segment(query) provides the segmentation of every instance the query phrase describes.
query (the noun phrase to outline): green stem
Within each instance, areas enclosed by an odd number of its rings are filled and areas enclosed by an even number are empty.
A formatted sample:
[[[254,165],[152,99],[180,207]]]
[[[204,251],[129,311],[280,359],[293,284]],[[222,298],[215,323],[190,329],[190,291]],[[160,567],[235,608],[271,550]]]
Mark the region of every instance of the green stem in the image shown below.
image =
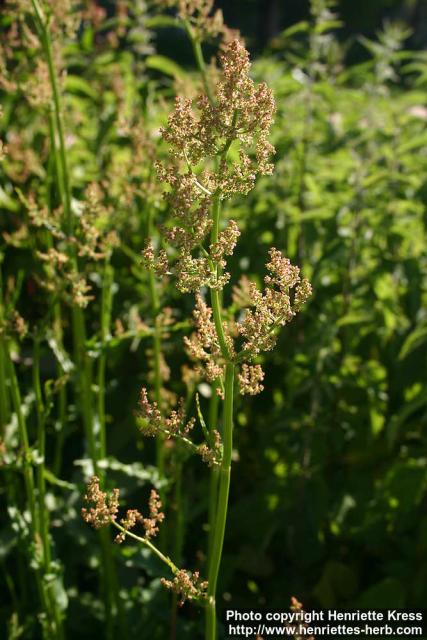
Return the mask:
[[[7,389],[5,361],[5,342],[3,336],[0,334],[0,438],[5,439],[5,428],[9,421],[9,415],[10,417]]]
[[[216,513],[211,556],[209,563],[208,585],[205,636],[205,640],[216,640],[217,636],[216,623],[216,596],[217,584],[223,549],[227,516],[230,481],[233,435],[233,411],[234,389],[234,364],[230,362],[226,363],[223,429],[223,458],[219,473],[219,482],[218,501]]]
[[[141,537],[127,530],[116,521],[111,520],[111,523],[119,530],[124,534],[129,537],[143,544],[149,548],[160,560],[170,568],[173,574],[175,574],[179,571],[178,567],[174,564],[170,558],[164,554],[154,545],[146,538]]]
[[[174,557],[178,565],[181,565],[183,543],[184,539],[184,512],[182,488],[183,465],[180,460],[176,463],[175,476],[175,486],[174,499],[175,521],[174,550]],[[171,630],[170,636],[171,640],[176,640],[177,634],[178,610],[178,597],[175,592],[172,597]]]
[[[10,413],[9,401],[7,385],[6,366],[6,343],[2,332],[0,332],[0,436],[3,440],[5,436],[5,428],[9,421]],[[2,325],[4,320],[3,286],[3,281],[2,272],[0,268],[0,325]]]
[[[49,514],[46,507],[45,460],[46,437],[45,428],[46,428],[45,411],[40,381],[40,347],[39,340],[37,337],[34,342],[33,357],[33,384],[35,396],[37,423],[37,447],[39,459],[37,469],[38,506],[39,524],[39,532],[43,549],[43,566],[45,574],[49,573],[52,557],[49,533]],[[53,615],[56,633],[56,637],[63,638],[64,636],[61,611],[58,606],[55,593],[46,586],[46,591],[49,598],[50,605]]]
[[[202,78],[203,85],[207,96],[212,104],[214,103],[214,97],[211,90],[208,79],[207,75],[206,66],[204,59],[200,40],[196,37],[192,28],[190,24],[187,20],[183,20],[183,25],[186,32],[190,40],[192,47],[197,66]]]
[[[63,198],[63,202],[65,221],[65,229],[70,236],[73,230],[73,221],[71,207],[71,194],[68,167],[66,157],[64,130],[63,126],[61,102],[56,71],[54,64],[52,46],[49,29],[44,15],[38,0],[31,0],[32,5],[35,13],[36,23],[48,66],[49,80],[51,85],[54,110],[54,116],[55,124],[58,136],[61,174],[61,194]]]
[[[62,454],[66,436],[67,422],[67,396],[66,385],[62,384],[59,391],[58,406],[58,420],[59,430],[56,437],[53,465],[53,473],[57,476],[61,475],[62,458]],[[47,189],[49,213],[52,214],[54,209],[53,200],[53,187],[56,179],[57,185],[61,185],[60,168],[60,162],[56,147],[55,136],[55,124],[52,110],[49,115],[49,133],[51,145],[51,151],[49,159]],[[55,299],[53,303],[53,331],[56,342],[63,349],[63,339],[61,306],[59,300]],[[64,371],[59,361],[57,364],[57,378],[64,376]],[[53,242],[51,234],[47,234],[47,244],[48,248],[53,248]],[[64,200],[63,189],[59,186],[59,193],[62,203]]]
[[[226,361],[231,360],[231,359],[223,326],[220,296],[218,289],[211,289],[211,300],[215,327],[222,355]],[[213,208],[211,238],[211,244],[218,242],[219,230],[219,224],[221,208],[221,202],[218,196],[215,196],[213,203]],[[214,270],[218,278],[219,272],[219,265],[214,265]]]
[[[105,345],[110,333],[110,329],[112,305],[112,297],[113,269],[106,258],[104,266],[103,284],[102,288],[101,307],[100,332],[101,352],[99,357],[97,377],[98,393],[98,415],[100,431],[99,453],[101,458],[105,458],[107,454],[106,419],[105,408],[105,380],[107,353]]]
[[[45,481],[45,446],[46,442],[45,429],[44,407],[40,381],[40,345],[37,337],[34,342],[33,357],[33,386],[35,395],[35,399],[37,422],[37,447],[39,459],[37,469],[37,479],[39,510],[39,520],[40,534],[43,546],[43,557],[45,570],[47,570],[51,561],[51,556],[48,531],[49,527],[48,520],[48,514],[46,510],[45,499],[46,488]]]
[[[52,142],[57,170],[58,186],[64,211],[64,227],[69,237],[73,232],[73,219],[71,207],[71,189],[66,154],[60,95],[54,62],[49,27],[38,0],[31,0],[34,11],[36,24],[47,62],[52,93],[53,111],[53,122],[55,129]],[[77,387],[86,440],[95,472],[98,476],[103,477],[98,468],[99,452],[94,431],[93,410],[92,367],[89,355],[86,348],[86,333],[84,316],[81,308],[73,304],[72,311],[72,327],[77,376]],[[107,622],[107,638],[114,638],[115,632],[114,623],[119,604],[118,588],[114,570],[114,562],[111,546],[103,533],[100,532],[103,571],[102,576],[103,582],[102,589],[104,593]],[[78,271],[77,258],[74,245],[69,243],[68,252],[73,268]],[[58,150],[56,146],[56,136],[58,144]]]
[[[162,412],[162,386],[161,363],[161,352],[162,348],[160,315],[160,302],[156,284],[155,273],[151,268],[148,273],[149,295],[150,299],[151,313],[154,326],[152,342],[154,370],[154,395],[159,411]],[[156,438],[156,465],[161,477],[165,475],[165,456],[164,439],[160,434]],[[147,217],[147,237],[151,239],[153,224],[153,216],[151,208]],[[164,550],[166,542],[165,539],[166,532],[163,528],[160,535],[160,544]],[[160,498],[166,509],[166,498],[165,491],[162,487],[160,491]]]
[[[211,469],[210,475],[209,492],[208,521],[208,558],[212,558],[212,550],[214,527],[217,506],[218,494],[219,466],[215,465]],[[217,392],[217,384],[212,384],[212,396],[210,397],[208,423],[210,432],[215,429],[217,429],[219,404],[219,396]]]
[[[6,342],[6,363],[10,384],[10,391],[13,409],[17,418],[19,440],[22,449],[23,465],[23,471],[26,499],[30,513],[31,523],[31,536],[33,543],[37,546],[40,539],[40,533],[37,517],[34,480],[26,421],[22,409],[22,404],[20,391],[15,369],[10,353],[8,344]],[[35,573],[36,583],[41,605],[46,614],[48,622],[44,635],[48,640],[60,639],[61,637],[56,628],[52,623],[52,614],[49,602],[49,598],[44,581],[39,569],[35,569]]]

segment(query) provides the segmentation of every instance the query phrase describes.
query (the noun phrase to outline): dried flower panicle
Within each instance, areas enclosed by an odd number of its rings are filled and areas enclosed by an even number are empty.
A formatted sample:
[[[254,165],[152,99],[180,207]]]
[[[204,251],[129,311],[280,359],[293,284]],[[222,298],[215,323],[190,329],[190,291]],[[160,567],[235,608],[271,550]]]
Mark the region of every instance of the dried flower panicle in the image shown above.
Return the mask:
[[[208,586],[207,581],[201,581],[199,571],[192,572],[184,570],[178,570],[172,581],[161,578],[161,582],[164,586],[180,596],[179,605],[182,606],[186,600],[198,600],[206,598],[206,594]]]
[[[75,255],[90,261],[99,261],[109,255],[118,244],[118,236],[111,227],[110,212],[103,206],[103,192],[98,184],[92,183],[86,189],[84,205],[79,215],[74,217],[74,227],[72,235],[62,229],[62,208],[51,211],[46,207],[39,207],[33,194],[26,197],[19,191],[19,196],[28,213],[29,226],[38,229],[46,229],[49,233],[54,242],[54,246],[36,252],[37,257],[42,261],[44,273],[42,277],[38,277],[39,284],[48,291],[65,298],[67,302],[85,308],[93,298],[87,278],[85,267],[89,266],[89,262],[80,261],[79,270],[73,256]]]
[[[151,241],[147,241],[146,245],[142,253],[142,263],[144,267],[148,270],[152,271],[158,276],[163,276],[169,274],[169,267],[168,258],[165,250],[161,248],[156,256],[156,254],[153,246]]]
[[[167,8],[175,8],[179,18],[190,25],[196,38],[200,41],[205,40],[226,34],[228,30],[224,24],[222,11],[218,9],[214,11],[214,0],[155,0],[160,7]]]
[[[174,438],[178,439],[194,452],[201,456],[204,462],[211,466],[215,464],[220,464],[222,453],[222,442],[220,434],[214,429],[210,434],[209,442],[198,445],[193,443],[189,437],[195,425],[195,418],[186,419],[186,414],[184,402],[181,398],[176,409],[172,409],[168,416],[163,416],[161,411],[159,410],[157,402],[149,402],[146,388],[142,388],[139,401],[138,425],[142,434],[149,437],[163,437],[167,440]]]
[[[99,479],[95,474],[90,480],[87,486],[87,491],[83,499],[92,506],[88,508],[83,508],[81,512],[84,521],[91,525],[96,529],[103,527],[116,520],[119,503],[119,490],[116,488],[109,494],[100,490]]]
[[[273,168],[270,159],[274,149],[267,139],[273,119],[275,104],[271,90],[264,83],[256,85],[249,75],[250,65],[248,52],[239,40],[233,40],[226,48],[221,58],[223,73],[215,88],[213,103],[205,94],[198,97],[195,108],[191,99],[177,97],[174,112],[170,115],[167,127],[162,130],[163,139],[169,144],[170,163],[157,165],[159,179],[168,185],[165,197],[170,206],[177,224],[163,231],[170,244],[176,248],[178,255],[175,271],[177,275],[177,286],[183,292],[196,291],[203,286],[220,289],[229,281],[229,273],[218,270],[214,265],[226,266],[225,256],[232,254],[240,232],[235,222],[231,221],[219,235],[218,240],[210,245],[209,252],[203,249],[203,243],[211,228],[211,213],[214,203],[241,194],[245,195],[252,189],[258,174],[270,174]],[[229,151],[233,144],[236,152],[231,161]]]
[[[267,265],[270,274],[265,277],[265,290],[262,294],[253,282],[250,289],[252,304],[246,311],[243,319],[238,324],[238,331],[243,340],[243,351],[251,360],[261,352],[271,350],[277,341],[276,329],[290,322],[310,296],[312,292],[311,286],[307,279],[301,279],[299,268],[292,265],[288,259],[282,256],[281,252],[272,247],[269,252],[270,261]],[[290,297],[293,292],[293,299]]]
[[[215,383],[223,377],[225,365],[212,316],[212,310],[206,303],[201,295],[197,293],[195,307],[193,311],[193,322],[195,330],[189,337],[184,336],[184,344],[188,355],[192,361],[196,363],[196,374],[201,374],[211,383]],[[234,356],[235,352],[232,338],[224,322],[225,337],[230,355]],[[217,391],[221,396],[220,386]]]
[[[104,195],[103,191],[100,185],[94,182],[86,187],[84,205],[82,211],[78,219],[78,223],[73,240],[76,246],[79,257],[87,257],[95,261],[101,260],[105,258],[119,242],[118,237],[115,231],[108,228],[111,218],[111,211],[106,208],[103,203]]]
[[[199,445],[197,453],[201,456],[203,461],[210,467],[217,465],[221,463],[222,455],[222,439],[220,433],[216,429],[212,429],[209,433],[210,438],[210,442]]]
[[[82,516],[85,522],[91,525],[96,529],[101,528],[117,521],[117,516],[119,508],[119,490],[116,488],[109,494],[100,490],[99,477],[93,476],[89,481],[84,499],[91,506],[88,508],[82,508]],[[127,510],[125,517],[120,519],[120,524],[123,529],[116,537],[115,542],[120,543],[125,540],[126,533],[134,528],[137,524],[141,524],[144,529],[144,538],[148,540],[153,537],[158,533],[158,524],[164,520],[164,514],[162,511],[162,505],[157,491],[152,489],[149,500],[149,516],[145,517],[136,509],[131,509]]]
[[[155,536],[159,532],[158,524],[164,520],[164,514],[161,510],[162,506],[158,493],[153,489],[151,492],[149,502],[149,509],[150,515],[146,518],[136,509],[127,510],[125,517],[120,520],[120,523],[125,530],[120,532],[115,538],[115,542],[120,544],[125,540],[127,532],[135,528],[136,524],[141,524],[145,531],[144,536],[147,540]]]
[[[178,408],[171,411],[168,417],[164,417],[158,407],[157,401],[150,402],[148,396],[146,388],[142,388],[139,400],[139,429],[144,435],[154,437],[160,435],[170,438],[176,436],[187,437],[195,423],[194,417],[186,422],[184,400],[180,401]]]
[[[260,364],[250,365],[246,363],[242,363],[238,377],[239,387],[241,395],[256,395],[264,390],[262,383],[265,374]]]
[[[224,323],[225,336],[230,357],[236,358],[240,365],[238,380],[241,394],[256,395],[263,390],[264,373],[260,364],[252,363],[262,352],[272,350],[277,340],[277,330],[291,321],[313,292],[307,279],[301,279],[299,267],[294,266],[277,249],[271,248],[269,252],[270,260],[267,264],[268,274],[265,278],[265,289],[262,293],[254,283],[245,277],[234,287],[232,311],[238,311],[241,316],[238,320],[230,319]],[[223,379],[225,362],[221,350],[212,316],[212,310],[198,293],[193,315],[194,332],[188,337],[184,337],[184,342],[188,356],[196,363],[196,372],[203,375],[210,383]],[[237,348],[236,343],[241,345],[240,352]]]
[[[216,243],[210,245],[210,254],[217,264],[218,264],[223,268],[225,268],[226,264],[225,256],[232,256],[238,239],[241,234],[237,224],[234,220],[229,220],[227,227],[223,231],[219,231],[218,240]]]
[[[15,336],[19,339],[24,339],[28,332],[28,324],[19,312],[15,309],[9,308],[2,318],[0,322],[0,336],[4,335],[9,336]]]

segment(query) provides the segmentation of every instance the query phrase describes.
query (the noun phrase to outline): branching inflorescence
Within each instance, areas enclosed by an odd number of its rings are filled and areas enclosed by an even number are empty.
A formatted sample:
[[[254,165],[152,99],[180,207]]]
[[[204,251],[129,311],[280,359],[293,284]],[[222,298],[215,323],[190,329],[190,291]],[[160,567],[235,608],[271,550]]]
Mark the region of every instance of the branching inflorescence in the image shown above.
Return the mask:
[[[96,529],[102,528],[111,524],[120,531],[115,538],[116,544],[122,544],[128,536],[146,546],[163,562],[167,565],[174,575],[172,580],[163,579],[162,584],[180,595],[180,605],[187,600],[204,600],[207,583],[200,580],[198,571],[193,573],[179,568],[150,541],[156,536],[159,530],[158,526],[165,518],[158,493],[153,488],[148,502],[149,516],[145,517],[136,509],[127,510],[125,516],[118,521],[119,503],[119,491],[116,487],[111,493],[104,492],[100,488],[98,476],[93,476],[88,483],[87,492],[84,498],[89,506],[82,509],[82,516],[85,521]],[[143,536],[135,534],[134,530],[139,525],[145,531]]]
[[[173,580],[163,580],[163,584],[185,599],[202,600],[206,605],[206,640],[216,639],[216,611],[215,598],[226,525],[232,453],[235,378],[242,395],[260,393],[263,388],[264,373],[257,358],[274,347],[279,329],[291,321],[311,294],[310,284],[280,251],[271,247],[263,291],[245,277],[233,290],[234,304],[227,311],[222,308],[223,290],[232,277],[226,266],[228,258],[233,254],[241,232],[235,220],[221,221],[221,209],[224,202],[236,196],[245,195],[253,188],[258,175],[270,175],[274,169],[271,160],[274,150],[268,139],[275,110],[274,96],[265,83],[255,84],[250,77],[249,53],[237,38],[225,45],[221,57],[222,75],[213,89],[204,75],[205,92],[196,99],[176,98],[175,108],[161,134],[168,147],[168,159],[156,164],[159,179],[166,185],[165,198],[171,216],[160,230],[163,237],[162,247],[158,252],[149,238],[142,256],[147,271],[160,277],[175,276],[179,292],[196,294],[192,334],[184,338],[185,349],[194,366],[193,379],[207,379],[223,401],[222,436],[214,425],[206,425],[197,398],[197,411],[205,441],[196,445],[191,438],[196,420],[188,417],[186,405],[183,400],[167,415],[159,403],[159,393],[152,402],[146,388],[141,389],[138,424],[143,435],[156,436],[159,444],[173,437],[213,467],[211,530],[208,582],[201,581],[199,574],[180,570],[149,541],[157,531],[157,524],[163,519],[158,496],[152,493],[149,518],[145,518],[136,510],[129,510],[125,518],[117,523],[118,494],[114,492],[109,498],[99,490],[98,480],[94,477],[87,496],[96,506],[90,511],[84,511],[83,518],[96,526],[111,523],[121,531],[116,539],[119,543],[129,536],[148,546],[169,565],[174,574]],[[168,6],[176,6],[199,55],[200,34],[196,17],[206,8],[205,23],[212,7],[210,2],[167,2]],[[146,531],[142,538],[131,532],[137,524]],[[210,306],[206,298],[205,290],[210,290]]]
[[[253,188],[257,175],[270,175],[274,168],[270,160],[275,148],[267,141],[275,110],[272,92],[264,83],[256,85],[249,76],[249,55],[242,43],[235,38],[225,49],[221,57],[222,75],[213,91],[209,88],[195,100],[176,97],[175,109],[161,133],[169,149],[168,162],[157,163],[158,178],[167,185],[165,198],[172,216],[162,231],[169,250],[155,253],[150,242],[143,253],[146,264],[160,276],[174,273],[179,291],[196,293],[196,304],[193,313],[194,332],[184,342],[187,354],[194,363],[196,376],[210,382],[223,400],[223,437],[213,428],[207,429],[198,406],[199,416],[208,444],[195,446],[188,437],[194,421],[186,422],[183,407],[164,419],[155,403],[150,403],[145,388],[141,394],[142,428],[148,435],[176,436],[190,445],[209,463],[220,465],[218,496],[213,498],[212,542],[209,560],[208,600],[206,630],[206,640],[216,639],[215,595],[224,539],[229,491],[232,448],[234,383],[236,371],[241,394],[255,395],[263,389],[264,373],[260,364],[255,361],[261,353],[272,349],[276,342],[278,329],[290,322],[311,294],[311,286],[296,267],[275,248],[270,248],[263,292],[249,279],[242,279],[239,287],[234,288],[238,316],[222,309],[222,291],[231,278],[226,261],[234,252],[240,233],[237,223],[230,219],[222,229],[221,211],[222,203],[238,195],[245,195]],[[203,294],[204,289],[210,289],[211,307]]]

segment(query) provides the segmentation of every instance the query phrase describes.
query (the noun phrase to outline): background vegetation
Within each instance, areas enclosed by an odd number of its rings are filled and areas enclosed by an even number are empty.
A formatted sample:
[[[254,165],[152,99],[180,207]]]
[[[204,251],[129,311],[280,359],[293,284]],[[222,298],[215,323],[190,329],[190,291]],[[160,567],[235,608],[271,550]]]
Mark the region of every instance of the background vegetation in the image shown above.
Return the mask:
[[[64,174],[56,108],[45,53],[32,3],[11,4],[2,16],[1,92],[3,157],[0,178],[1,271],[0,410],[1,429],[0,636],[12,638],[39,638],[45,625],[37,593],[55,602],[52,614],[64,619],[65,635],[78,638],[117,637],[119,623],[130,638],[196,638],[202,627],[200,611],[187,605],[178,611],[160,583],[162,569],[149,553],[128,543],[117,547],[85,525],[80,516],[85,481],[95,467],[110,487],[119,486],[128,505],[144,504],[152,484],[168,499],[162,545],[185,565],[204,571],[209,480],[201,461],[172,446],[162,462],[154,443],[138,434],[135,413],[141,386],[157,384],[162,397],[194,394],[195,389],[182,373],[186,360],[181,338],[190,331],[191,296],[179,295],[173,284],[154,283],[139,259],[147,237],[169,215],[153,167],[153,160],[165,153],[158,135],[177,93],[192,95],[200,82],[185,35],[173,22],[173,13],[142,2],[116,2],[104,7],[88,1],[81,13],[55,10],[51,32],[69,177]],[[231,500],[220,585],[220,606],[286,608],[293,594],[308,607],[423,607],[427,597],[427,453],[426,420],[427,295],[426,212],[427,190],[426,59],[419,25],[384,23],[373,37],[383,15],[410,19],[419,3],[369,3],[375,17],[358,37],[348,2],[333,9],[320,0],[313,0],[310,11],[290,27],[275,21],[274,33],[258,34],[235,3],[226,6],[232,28],[241,28],[256,51],[252,75],[272,88],[278,105],[272,140],[277,150],[274,176],[261,178],[247,199],[234,199],[227,213],[242,227],[241,246],[232,263],[233,283],[243,274],[255,280],[262,277],[268,247],[274,242],[311,280],[314,293],[305,311],[283,334],[275,351],[262,357],[266,375],[264,393],[237,406]],[[61,263],[61,230],[54,221],[68,209],[76,215],[75,256]],[[210,388],[202,382],[198,387],[204,412],[215,411]],[[41,524],[36,540],[28,513],[33,510]],[[206,58],[215,53],[215,41],[205,47]],[[40,553],[39,543],[49,549],[50,559]]]

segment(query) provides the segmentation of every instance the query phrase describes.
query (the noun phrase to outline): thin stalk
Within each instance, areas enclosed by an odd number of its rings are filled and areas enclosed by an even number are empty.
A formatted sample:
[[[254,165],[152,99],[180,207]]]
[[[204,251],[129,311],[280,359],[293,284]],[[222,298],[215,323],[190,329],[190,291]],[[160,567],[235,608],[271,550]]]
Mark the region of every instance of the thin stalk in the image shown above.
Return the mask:
[[[0,332],[0,438],[4,439],[5,435],[5,428],[9,421],[10,413],[9,401],[7,385],[6,366],[6,346],[5,339],[2,332]],[[0,272],[0,323],[1,325],[4,318],[3,303],[3,283],[1,269]]]
[[[214,525],[216,514],[218,495],[219,468],[217,465],[213,465],[210,472],[209,495],[208,518],[208,558],[210,559],[212,555],[212,547],[213,541]],[[219,405],[219,396],[216,391],[217,385],[213,384],[212,387],[212,395],[209,404],[208,423],[210,431],[217,429]]]
[[[105,458],[107,454],[106,419],[105,406],[105,382],[106,364],[107,358],[105,346],[110,333],[112,302],[113,269],[106,258],[104,266],[104,270],[101,300],[100,334],[101,350],[98,363],[97,381],[98,391],[98,415],[100,434],[99,452],[101,458]]]
[[[38,513],[39,533],[43,550],[43,569],[45,574],[49,573],[52,558],[51,547],[49,532],[49,515],[46,505],[45,497],[46,493],[45,472],[46,425],[44,404],[43,399],[40,381],[40,347],[39,340],[37,337],[34,342],[33,357],[33,385],[35,394],[37,422],[37,447],[39,459],[37,469],[38,507]],[[57,638],[64,638],[62,618],[54,592],[50,589],[46,588],[53,616]]]
[[[10,353],[8,344],[6,342],[6,352],[7,368],[10,384],[10,390],[13,409],[17,418],[19,440],[22,450],[24,480],[26,500],[30,514],[30,522],[31,538],[36,546],[40,539],[40,530],[38,524],[36,505],[34,476],[31,461],[31,454],[25,417],[22,411],[22,404],[20,391],[15,369]],[[39,569],[35,569],[35,575],[37,588],[42,608],[46,612],[48,623],[44,636],[50,640],[60,640],[61,636],[57,633],[57,629],[52,626],[52,616],[49,598],[44,581]]]
[[[149,290],[152,315],[154,322],[154,329],[152,345],[153,346],[154,382],[154,394],[157,405],[160,411],[162,411],[162,400],[161,389],[162,385],[161,368],[161,328],[159,318],[160,304],[156,285],[154,272],[150,269],[149,274]],[[157,465],[162,474],[164,470],[164,454],[163,439],[157,439]]]
[[[2,332],[0,332],[0,436],[3,440],[6,435],[6,425],[10,423],[11,411],[9,393],[10,388],[8,384],[7,362],[8,350],[6,339]],[[20,590],[20,596],[19,601],[21,612],[19,608],[14,609],[20,614],[26,609],[28,598],[28,583],[26,579],[26,570],[22,553],[18,548],[17,563],[17,574]],[[4,481],[7,504],[16,505],[18,500],[17,495],[16,478],[5,469],[4,472],[5,477]],[[3,274],[0,267],[0,325],[2,324],[4,317]]]
[[[49,30],[46,20],[38,0],[31,0],[32,5],[35,13],[36,23],[44,50],[48,67],[49,79],[51,85],[54,110],[53,110],[59,145],[62,191],[65,220],[65,228],[70,236],[73,229],[73,221],[71,207],[71,194],[68,167],[66,157],[64,130],[62,119],[62,113],[60,95],[57,78],[56,70],[54,64],[52,46]]]
[[[197,66],[201,76],[205,92],[209,99],[212,104],[214,101],[214,97],[211,90],[208,79],[207,75],[206,66],[204,59],[200,40],[196,37],[192,28],[190,24],[187,20],[182,20],[184,28],[190,40],[192,47]]]
[[[33,355],[33,385],[35,396],[35,401],[37,421],[37,447],[39,459],[37,469],[37,480],[39,511],[39,527],[43,548],[43,563],[46,571],[51,563],[51,553],[49,541],[49,529],[48,514],[45,503],[46,486],[45,481],[45,455],[46,441],[44,407],[40,381],[40,347],[39,340],[36,338],[34,342]]]
[[[175,493],[174,497],[175,519],[174,552],[174,557],[177,564],[181,565],[183,541],[184,541],[184,511],[182,503],[183,499],[182,485],[183,467],[182,462],[178,461],[176,466],[175,475]],[[176,640],[177,634],[178,602],[178,597],[176,593],[173,593],[172,600],[171,631],[171,640]]]
[[[62,384],[59,390],[58,405],[58,417],[59,431],[56,438],[53,465],[53,473],[57,476],[61,475],[62,455],[65,440],[67,424],[67,394],[66,385]],[[57,173],[60,169],[60,162],[57,153],[57,148],[55,138],[55,125],[52,110],[49,115],[49,133],[51,145],[51,152],[49,157],[48,174],[48,207],[51,215],[53,211],[53,186],[55,182],[59,185],[61,181],[61,176]],[[59,300],[55,299],[53,305],[53,331],[56,342],[60,347],[63,347],[62,316],[61,311],[61,306]],[[64,376],[64,371],[59,361],[57,364],[57,378]],[[49,233],[47,236],[47,244],[49,248],[53,247],[52,237]],[[59,188],[61,199],[63,202],[62,190]]]
[[[222,355],[225,360],[231,360],[223,326],[220,295],[218,289],[211,289],[211,300],[215,327]],[[213,223],[211,233],[211,243],[213,244],[218,242],[219,230],[219,224],[221,208],[221,203],[219,197],[215,196],[213,203],[213,214],[212,219]],[[214,269],[217,277],[219,273],[219,266],[215,264]]]
[[[219,473],[219,482],[218,501],[216,513],[211,556],[209,563],[208,583],[205,636],[205,640],[216,640],[217,636],[216,611],[216,596],[217,584],[223,549],[227,516],[231,469],[233,434],[234,373],[235,365],[230,362],[226,363],[223,426],[223,457]]]
[[[154,373],[154,395],[159,411],[162,412],[162,375],[161,373],[162,329],[160,321],[160,302],[154,270],[150,269],[148,273],[148,279],[151,313],[154,326],[152,341]],[[161,477],[163,477],[165,472],[165,456],[164,439],[161,435],[157,435],[156,440],[156,465]],[[147,219],[147,236],[149,239],[152,235],[153,219],[152,210],[149,209]],[[160,545],[163,550],[166,544],[165,536],[166,531],[162,530],[160,534]],[[163,487],[160,491],[160,497],[162,504],[166,505],[165,494]]]
[[[158,558],[170,568],[173,574],[175,574],[179,571],[178,567],[174,564],[170,558],[163,553],[154,545],[146,538],[143,538],[129,531],[122,526],[116,521],[111,520],[111,523],[120,531],[127,536],[143,544],[149,548]]]
[[[68,236],[72,235],[74,225],[71,207],[71,189],[66,154],[61,102],[56,70],[54,63],[49,27],[38,0],[31,0],[34,11],[36,24],[48,67],[50,81],[52,93],[53,121],[55,128],[53,139],[53,146],[57,168],[58,186],[64,211],[64,226]],[[77,386],[80,403],[80,408],[90,457],[96,474],[102,476],[98,467],[99,449],[94,430],[93,412],[92,365],[86,347],[86,332],[83,312],[80,307],[73,305],[72,310],[72,327],[75,359],[77,367]],[[114,568],[114,564],[111,545],[103,532],[100,532],[103,571],[101,575],[103,581],[102,590],[104,594],[107,623],[107,637],[113,639],[115,632],[114,623],[119,601],[119,597]],[[68,249],[68,254],[77,272],[78,269],[77,259],[74,246],[70,243]]]

